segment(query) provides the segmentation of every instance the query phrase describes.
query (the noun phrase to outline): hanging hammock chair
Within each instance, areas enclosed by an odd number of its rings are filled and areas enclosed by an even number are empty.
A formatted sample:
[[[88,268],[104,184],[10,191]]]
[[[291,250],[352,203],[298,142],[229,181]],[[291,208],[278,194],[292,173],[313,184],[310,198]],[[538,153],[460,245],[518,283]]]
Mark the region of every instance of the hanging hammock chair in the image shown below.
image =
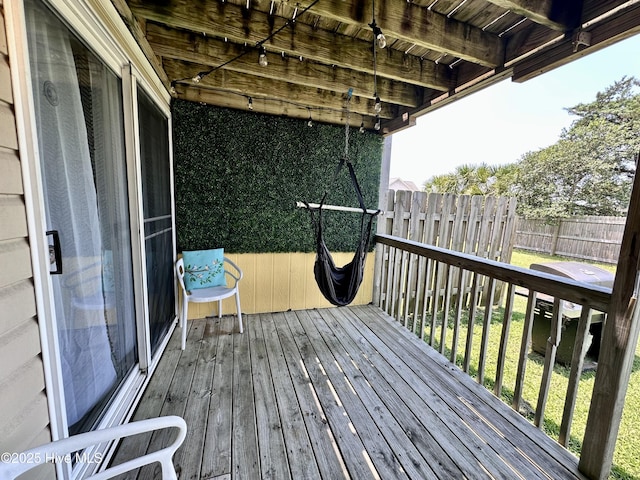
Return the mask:
[[[319,288],[325,298],[332,304],[338,306],[344,306],[350,304],[354,299],[363,280],[365,262],[369,246],[373,221],[380,211],[366,210],[361,190],[356,178],[353,165],[344,157],[338,165],[334,177],[334,181],[346,163],[349,172],[350,178],[358,199],[361,211],[360,233],[357,246],[352,260],[342,267],[336,266],[329,250],[325,243],[323,235],[323,215],[324,203],[328,192],[325,193],[319,205],[302,202],[305,207],[309,209],[315,234],[316,248],[316,257],[314,265],[314,275]],[[346,210],[346,208],[334,207],[330,209]]]
[[[310,212],[312,225],[314,229],[316,245],[316,257],[314,265],[314,275],[319,288],[326,299],[332,304],[338,306],[346,306],[353,301],[363,280],[365,263],[370,241],[373,219],[379,214],[381,210],[368,210],[365,206],[363,195],[357,180],[353,166],[349,159],[349,133],[350,115],[349,104],[352,94],[352,89],[348,90],[346,101],[345,144],[344,153],[335,171],[332,184],[335,184],[339,174],[346,163],[351,181],[357,196],[360,208],[333,206],[324,203],[329,192],[325,191],[320,204],[311,204],[305,201],[298,202],[298,206],[307,208]],[[329,250],[325,243],[323,235],[323,210],[338,210],[356,212],[361,212],[360,233],[357,246],[352,260],[342,267],[336,266]]]

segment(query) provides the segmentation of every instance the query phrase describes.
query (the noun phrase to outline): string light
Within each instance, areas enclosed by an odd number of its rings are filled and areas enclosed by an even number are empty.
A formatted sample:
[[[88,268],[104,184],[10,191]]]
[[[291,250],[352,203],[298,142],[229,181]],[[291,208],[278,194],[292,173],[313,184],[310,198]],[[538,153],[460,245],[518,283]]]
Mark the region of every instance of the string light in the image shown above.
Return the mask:
[[[298,13],[298,6],[296,6],[296,12],[291,20],[286,21],[285,23],[262,40],[254,44],[260,49],[259,58],[259,64],[262,66],[268,66],[268,62],[266,54],[266,50],[263,45],[286,28],[295,23],[297,16],[301,16],[315,6],[320,0],[314,0]],[[175,94],[175,85],[179,83],[183,84],[189,80],[195,84],[200,83],[203,78],[239,59],[252,50],[246,48],[243,52],[215,67],[207,71],[200,72],[192,78],[187,77],[171,80],[170,94]],[[271,0],[270,15],[273,11],[275,1]],[[246,0],[246,7],[248,10],[251,6],[251,0]],[[252,101],[249,97],[249,109],[252,105]],[[282,58],[285,59],[285,52],[282,50]],[[223,41],[228,42],[228,38],[225,36]],[[303,57],[300,55],[300,61],[303,61]],[[247,46],[247,42],[245,42],[245,47]],[[227,0],[222,0],[223,3]]]
[[[368,25],[372,28],[377,45],[380,49],[384,49],[387,45],[386,38],[383,33],[379,26],[375,23],[375,17],[372,22],[372,23]]]
[[[361,123],[359,130],[360,133],[365,133],[364,121],[364,119]]]
[[[306,109],[308,113],[307,126],[312,127],[316,125],[312,117],[312,112],[316,111],[321,112],[325,112],[336,113],[338,110],[328,107],[310,107],[301,103],[280,98],[260,97],[260,103],[275,102],[282,104],[287,104],[301,110]],[[247,100],[247,106],[248,110],[254,110],[254,106],[253,97],[239,92],[234,92],[213,86],[208,88],[212,91],[218,91],[222,92],[226,95],[236,95]],[[361,127],[364,127],[364,122],[363,120]],[[301,120],[305,117],[299,116]],[[177,83],[179,81],[173,81]]]
[[[374,109],[376,117],[375,130],[380,130],[380,114],[382,110],[381,100],[377,92],[377,50],[376,46],[383,49],[386,45],[386,40],[379,27],[377,26],[375,18],[375,0],[372,0],[372,22],[368,25],[372,28],[374,35],[372,48],[373,52],[373,63],[374,85],[374,99],[375,97]]]
[[[177,94],[175,86],[175,82],[171,82],[170,89],[169,88],[169,93],[173,96],[175,96]]]
[[[268,66],[268,62],[266,53],[266,49],[262,46],[260,48],[259,59],[258,61],[260,66],[264,67]]]

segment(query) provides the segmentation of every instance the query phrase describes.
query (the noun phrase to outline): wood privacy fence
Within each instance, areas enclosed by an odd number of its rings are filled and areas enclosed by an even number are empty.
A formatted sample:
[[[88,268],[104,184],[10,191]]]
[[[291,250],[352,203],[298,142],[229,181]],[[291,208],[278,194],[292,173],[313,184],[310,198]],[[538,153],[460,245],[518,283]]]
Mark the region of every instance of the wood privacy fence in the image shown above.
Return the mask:
[[[515,226],[515,212],[516,202],[514,198],[447,194],[390,190],[387,195],[385,213],[379,221],[378,233],[391,235],[439,247],[476,255],[485,258],[509,263],[512,249],[511,244]]]
[[[543,219],[517,219],[514,246],[516,248],[549,254],[615,264],[618,260],[620,246],[627,217],[595,216],[561,218],[557,223],[549,224]]]
[[[379,219],[378,234],[385,234],[506,263],[510,263],[516,216],[515,212],[516,202],[514,198],[502,197],[459,195],[390,190],[387,195],[387,203],[384,215]],[[436,275],[434,289],[438,291],[445,288],[445,282],[453,280],[442,272],[437,273],[427,272],[426,267],[406,253],[390,259],[381,246],[377,246],[373,301],[377,304],[404,283],[414,284],[409,290],[409,302],[415,301],[419,284],[425,281],[424,275]],[[385,273],[387,263],[394,263],[404,273],[390,278]]]

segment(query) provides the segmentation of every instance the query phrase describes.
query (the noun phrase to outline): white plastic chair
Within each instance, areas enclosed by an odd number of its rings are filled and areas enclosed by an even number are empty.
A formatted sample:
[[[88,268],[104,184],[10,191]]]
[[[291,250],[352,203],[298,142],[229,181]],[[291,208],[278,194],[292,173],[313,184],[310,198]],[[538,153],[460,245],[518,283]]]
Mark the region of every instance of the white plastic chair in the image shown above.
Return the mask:
[[[185,273],[183,259],[181,258],[177,260],[175,268],[183,294],[182,301],[181,326],[182,334],[182,349],[184,350],[186,346],[188,307],[189,302],[198,303],[204,303],[218,301],[218,317],[220,318],[222,314],[222,300],[235,294],[235,297],[240,334],[243,332],[243,327],[238,284],[243,276],[242,270],[233,262],[224,256],[224,262],[232,267],[236,271],[230,271],[225,268],[225,275],[231,277],[227,286],[218,286],[206,288],[196,289],[189,291],[185,288],[184,277]]]
[[[87,478],[95,480],[109,479],[126,472],[157,462],[161,464],[163,480],[177,480],[176,472],[172,461],[172,457],[183,442],[186,436],[187,429],[185,421],[179,416],[165,416],[151,419],[137,421],[122,425],[75,435],[67,438],[51,442],[15,455],[15,463],[0,462],[0,479],[14,479],[23,473],[45,463],[53,458],[62,458],[91,446],[147,432],[168,428],[178,428],[178,434],[173,443],[166,447],[108,468]]]

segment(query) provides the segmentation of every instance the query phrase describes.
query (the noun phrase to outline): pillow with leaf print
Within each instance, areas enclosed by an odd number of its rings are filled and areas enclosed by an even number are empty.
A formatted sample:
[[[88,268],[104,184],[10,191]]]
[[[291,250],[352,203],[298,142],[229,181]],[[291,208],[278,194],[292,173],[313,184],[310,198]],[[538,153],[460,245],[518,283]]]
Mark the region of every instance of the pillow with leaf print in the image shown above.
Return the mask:
[[[185,287],[187,291],[226,285],[224,270],[224,248],[217,248],[216,249],[189,251],[183,251],[184,273],[184,279]]]

